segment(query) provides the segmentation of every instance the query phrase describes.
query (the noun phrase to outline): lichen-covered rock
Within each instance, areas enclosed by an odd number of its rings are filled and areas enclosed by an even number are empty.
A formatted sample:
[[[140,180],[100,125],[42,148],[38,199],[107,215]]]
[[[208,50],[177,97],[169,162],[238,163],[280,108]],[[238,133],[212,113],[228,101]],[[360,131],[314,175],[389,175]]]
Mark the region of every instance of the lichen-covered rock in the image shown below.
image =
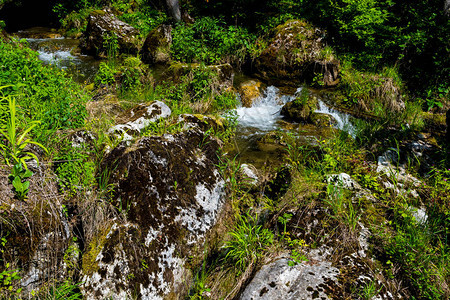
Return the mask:
[[[242,104],[245,107],[251,107],[253,102],[260,97],[261,97],[263,85],[261,81],[255,80],[249,80],[244,82],[239,85],[238,91],[240,95]]]
[[[355,191],[361,190],[361,186],[353,179],[352,179],[350,175],[345,173],[342,173],[338,174],[333,174],[327,175],[326,180],[328,184],[332,184],[336,186],[337,187],[346,189],[351,190],[357,190]]]
[[[164,103],[160,101],[154,101],[152,104],[148,105],[141,104],[134,108],[126,112],[117,118],[118,125],[116,125],[109,130],[110,133],[115,135],[121,138],[126,141],[132,140],[134,136],[138,135],[144,128],[150,125],[150,123],[154,122],[161,118],[164,118],[170,116],[171,112],[170,108]]]
[[[172,42],[172,25],[163,25],[159,26],[153,30],[148,34],[141,50],[141,57],[143,62],[149,64],[159,64],[166,63],[170,61],[170,49]]]
[[[323,40],[325,36],[325,32],[302,20],[291,20],[275,28],[274,37],[270,40],[269,45],[254,62],[255,68],[258,75],[268,80],[287,81],[298,83],[305,79],[312,80],[316,73],[320,74],[321,79],[324,85],[336,85],[338,77],[339,62],[331,56],[322,55],[324,50]]]
[[[68,277],[70,268],[75,266],[76,262],[69,267],[69,261],[65,255],[73,236],[73,223],[69,216],[63,213],[69,206],[58,193],[57,180],[51,169],[47,168],[42,162],[38,168],[28,165],[34,175],[26,179],[30,182],[27,200],[14,199],[15,195],[8,177],[10,171],[3,167],[0,171],[0,213],[2,217],[1,225],[2,235],[2,249],[1,254],[2,264],[0,268],[0,274],[4,271],[19,270],[19,279],[15,278],[11,282],[12,291],[23,288],[23,296],[10,294],[11,298],[8,297],[7,289],[9,284],[0,293],[4,299],[21,298],[29,298],[29,293],[46,283],[64,279]]]
[[[102,233],[88,247],[88,251],[83,258],[83,292],[87,299],[103,299],[107,298],[120,299],[131,296],[140,299],[185,299],[192,277],[191,272],[186,265],[188,261],[192,264],[198,263],[201,255],[205,249],[209,249],[213,243],[204,244],[206,240],[211,241],[220,237],[225,229],[221,223],[225,218],[227,204],[225,200],[225,183],[220,174],[217,166],[219,162],[216,152],[219,148],[217,140],[197,130],[190,130],[174,135],[167,135],[160,137],[144,137],[129,147],[123,143],[113,150],[105,159],[103,168],[110,171],[110,182],[115,185],[113,203],[119,208],[126,211],[127,223],[116,222]]]
[[[211,129],[215,131],[219,131],[224,130],[227,124],[225,123],[227,122],[225,118],[210,115],[192,114],[183,114],[178,117],[178,122],[184,122],[184,128],[189,129],[199,129],[204,132]]]
[[[281,114],[286,118],[293,121],[304,123],[312,123],[312,116],[314,112],[318,106],[318,101],[316,97],[311,95],[302,93],[301,95],[294,100],[286,104],[282,107]]]
[[[329,299],[327,295],[327,284],[331,281],[337,281],[338,269],[332,266],[331,262],[323,261],[317,261],[313,263],[303,263],[292,266],[288,265],[289,259],[281,258],[270,264],[263,266],[250,283],[245,289],[240,298],[241,300],[258,299],[264,300],[281,299],[291,300],[304,299]]]
[[[80,47],[83,53],[96,56],[106,56],[110,50],[118,51],[120,53],[124,53],[137,54],[140,42],[138,38],[139,31],[126,23],[121,21],[110,12],[103,10],[98,10],[91,13],[88,19],[88,24],[86,30],[83,35]]]

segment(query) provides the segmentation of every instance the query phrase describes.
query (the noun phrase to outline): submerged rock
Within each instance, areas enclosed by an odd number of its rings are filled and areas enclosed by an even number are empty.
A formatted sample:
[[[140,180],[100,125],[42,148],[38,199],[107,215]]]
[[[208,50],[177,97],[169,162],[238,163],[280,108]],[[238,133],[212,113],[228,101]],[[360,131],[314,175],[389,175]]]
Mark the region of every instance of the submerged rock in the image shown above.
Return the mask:
[[[111,12],[103,10],[96,10],[89,16],[87,28],[83,35],[80,47],[83,53],[96,56],[104,56],[108,55],[108,51],[115,51],[119,53],[137,54],[140,42],[138,38],[139,31],[126,23],[121,21]]]
[[[110,183],[115,184],[113,203],[120,209],[126,211],[127,222],[116,221],[112,226],[107,226],[104,233],[98,233],[98,237],[91,242],[83,259],[83,292],[87,299],[94,299],[134,297],[141,299],[185,299],[193,276],[190,269],[186,264],[198,262],[204,250],[208,251],[205,241],[211,241],[224,234],[225,228],[222,223],[226,218],[225,183],[218,170],[219,161],[216,152],[220,148],[217,140],[196,130],[192,130],[173,135],[166,135],[162,137],[144,137],[129,147],[122,143],[105,158],[104,169],[110,171]]]
[[[140,53],[141,53],[142,61],[148,64],[157,64],[166,63],[170,61],[170,49],[172,42],[172,25],[163,25],[159,26],[148,34],[145,41]]]

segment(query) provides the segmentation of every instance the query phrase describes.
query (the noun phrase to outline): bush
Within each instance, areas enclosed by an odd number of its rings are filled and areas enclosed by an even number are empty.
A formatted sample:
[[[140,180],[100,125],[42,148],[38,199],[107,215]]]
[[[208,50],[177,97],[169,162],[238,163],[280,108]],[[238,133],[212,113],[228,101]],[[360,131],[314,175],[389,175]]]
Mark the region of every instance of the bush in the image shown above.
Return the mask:
[[[180,61],[189,62],[204,62],[208,64],[217,63],[230,62],[238,64],[242,63],[255,38],[255,37],[244,28],[233,26],[226,27],[224,23],[216,19],[206,17],[198,19],[193,25],[180,24],[173,29],[173,41],[171,49],[173,57]]]
[[[89,100],[88,96],[79,85],[72,80],[64,71],[50,66],[45,66],[38,58],[38,54],[21,43],[15,42],[8,43],[0,40],[0,86],[10,85],[10,87],[2,89],[3,96],[12,95],[16,95],[17,102],[20,114],[25,120],[40,120],[41,124],[32,131],[38,142],[42,142],[44,145],[48,142],[47,137],[51,135],[55,130],[61,129],[76,128],[84,125],[86,114],[85,103]]]

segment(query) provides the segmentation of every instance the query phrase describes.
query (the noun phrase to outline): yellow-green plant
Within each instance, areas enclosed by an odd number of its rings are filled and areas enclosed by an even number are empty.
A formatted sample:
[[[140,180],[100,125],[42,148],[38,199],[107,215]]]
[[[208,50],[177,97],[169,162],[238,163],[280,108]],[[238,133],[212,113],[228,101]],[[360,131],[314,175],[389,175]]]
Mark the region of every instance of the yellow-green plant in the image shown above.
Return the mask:
[[[21,164],[26,170],[28,169],[26,161],[33,158],[39,163],[37,156],[33,153],[26,150],[26,147],[33,144],[41,148],[47,152],[47,149],[41,144],[28,138],[27,136],[29,132],[41,122],[39,121],[31,121],[22,133],[18,126],[18,120],[16,114],[17,109],[15,100],[16,99],[8,95],[6,98],[8,102],[9,112],[8,110],[9,116],[6,123],[6,130],[0,130],[0,148],[5,162],[9,165]]]

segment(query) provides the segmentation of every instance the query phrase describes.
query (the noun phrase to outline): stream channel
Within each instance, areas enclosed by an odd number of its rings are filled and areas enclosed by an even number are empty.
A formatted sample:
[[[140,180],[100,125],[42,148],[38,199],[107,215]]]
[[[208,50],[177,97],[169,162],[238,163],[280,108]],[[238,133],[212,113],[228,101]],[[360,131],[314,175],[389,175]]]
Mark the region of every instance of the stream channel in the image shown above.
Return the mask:
[[[240,162],[253,164],[258,169],[264,168],[269,164],[276,164],[281,162],[281,144],[274,143],[272,136],[276,139],[274,132],[281,131],[289,132],[305,143],[314,143],[320,138],[331,135],[331,128],[319,128],[313,125],[302,125],[284,121],[280,112],[283,105],[295,99],[301,91],[302,87],[298,88],[294,94],[288,95],[283,93],[276,86],[268,86],[258,99],[254,100],[252,107],[237,107],[236,112],[238,126],[233,148],[228,153],[234,157],[238,155]],[[78,39],[65,38],[55,34],[48,28],[37,27],[18,32],[16,36],[26,39],[30,47],[39,53],[39,59],[46,64],[51,64],[65,70],[79,83],[92,82],[101,61],[89,56],[79,54],[76,50],[79,43]],[[335,122],[333,126],[337,129],[346,131],[354,137],[354,129],[347,114],[340,112],[326,105],[323,101],[319,99],[319,107],[316,112],[332,115]],[[236,77],[240,82],[250,78],[238,73]],[[161,72],[160,67],[156,72]]]

